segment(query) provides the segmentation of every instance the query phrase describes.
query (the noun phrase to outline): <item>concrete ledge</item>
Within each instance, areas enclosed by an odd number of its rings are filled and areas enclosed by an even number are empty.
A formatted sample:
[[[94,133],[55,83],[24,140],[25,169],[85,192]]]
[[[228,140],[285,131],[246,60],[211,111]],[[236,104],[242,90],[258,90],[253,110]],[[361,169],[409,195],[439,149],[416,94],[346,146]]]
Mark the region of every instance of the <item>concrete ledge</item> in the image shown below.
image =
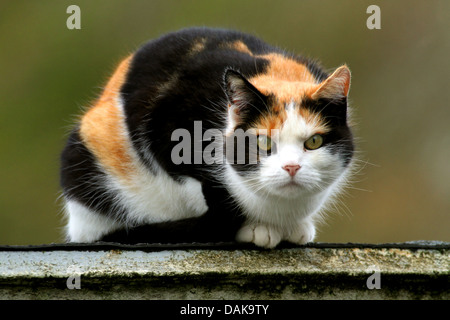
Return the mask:
[[[250,299],[450,299],[450,243],[436,242],[413,242],[411,243],[374,245],[356,244],[325,244],[317,243],[299,247],[286,246],[275,250],[261,250],[254,247],[235,244],[175,245],[125,245],[104,243],[94,244],[58,244],[39,246],[0,246],[0,299]]]

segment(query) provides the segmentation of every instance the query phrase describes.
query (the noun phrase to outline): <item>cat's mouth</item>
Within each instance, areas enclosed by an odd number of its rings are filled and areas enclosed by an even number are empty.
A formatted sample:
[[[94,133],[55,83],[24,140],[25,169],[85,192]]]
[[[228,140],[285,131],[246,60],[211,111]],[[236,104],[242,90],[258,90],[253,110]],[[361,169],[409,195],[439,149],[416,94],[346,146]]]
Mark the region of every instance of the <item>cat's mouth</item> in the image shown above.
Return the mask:
[[[299,183],[295,182],[297,181],[291,180],[284,185],[286,186],[299,186]]]
[[[272,193],[273,193],[284,198],[290,198],[298,196],[300,192],[301,193],[305,190],[305,186],[302,184],[292,179],[289,181],[280,181],[274,185],[273,186]]]
[[[301,187],[301,184],[293,180],[290,180],[290,181],[281,185],[280,187],[284,189],[285,188],[294,189],[292,188],[297,188]]]

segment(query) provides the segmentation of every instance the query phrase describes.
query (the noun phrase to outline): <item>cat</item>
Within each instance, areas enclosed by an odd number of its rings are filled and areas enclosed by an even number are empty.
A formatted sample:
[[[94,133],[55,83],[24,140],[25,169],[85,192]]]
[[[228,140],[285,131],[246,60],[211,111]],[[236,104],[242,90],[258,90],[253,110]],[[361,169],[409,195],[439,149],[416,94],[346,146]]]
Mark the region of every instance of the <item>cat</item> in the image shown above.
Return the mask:
[[[148,42],[122,61],[107,83],[101,95],[84,114],[69,136],[61,157],[61,184],[65,201],[67,241],[75,242],[114,241],[124,243],[164,243],[234,241],[254,243],[258,247],[273,248],[283,241],[299,244],[312,243],[316,234],[316,225],[326,207],[345,185],[351,171],[354,147],[347,102],[351,76],[349,68],[344,64],[329,75],[313,60],[286,52],[264,42],[255,36],[236,31],[211,28],[188,28],[164,35]],[[201,156],[209,145],[214,147],[213,162]],[[222,132],[224,139],[205,137],[207,130]],[[234,132],[246,133],[243,150]]]

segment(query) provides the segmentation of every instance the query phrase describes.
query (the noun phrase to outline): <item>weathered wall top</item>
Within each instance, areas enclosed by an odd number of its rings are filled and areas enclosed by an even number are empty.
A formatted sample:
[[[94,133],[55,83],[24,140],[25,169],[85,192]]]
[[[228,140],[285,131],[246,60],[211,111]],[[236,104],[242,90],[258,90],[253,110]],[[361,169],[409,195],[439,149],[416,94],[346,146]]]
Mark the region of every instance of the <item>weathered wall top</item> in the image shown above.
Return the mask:
[[[40,246],[0,246],[0,299],[450,299],[450,243],[436,242],[413,242],[411,243],[371,245],[367,244],[333,244],[317,243],[299,247],[287,246],[273,250],[262,250],[254,247],[234,244],[176,245],[139,245],[133,246],[105,243],[93,244],[56,244]]]

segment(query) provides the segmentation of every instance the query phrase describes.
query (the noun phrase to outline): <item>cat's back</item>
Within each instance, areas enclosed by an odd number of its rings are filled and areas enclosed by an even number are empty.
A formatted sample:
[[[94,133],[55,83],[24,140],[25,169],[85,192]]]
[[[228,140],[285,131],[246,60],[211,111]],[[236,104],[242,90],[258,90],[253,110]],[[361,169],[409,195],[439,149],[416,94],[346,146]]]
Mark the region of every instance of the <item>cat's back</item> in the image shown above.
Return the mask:
[[[274,52],[283,53],[279,49],[268,44],[255,36],[234,30],[194,27],[196,28],[189,28],[167,34],[155,39],[149,41],[140,47],[134,55],[134,61],[131,69],[135,66],[141,68],[141,75],[155,67],[159,69],[163,66],[165,72],[178,71],[185,69],[192,69],[204,67],[210,64],[212,68],[225,65],[238,67],[238,65],[245,66],[245,62],[250,62],[255,55],[260,55]]]
[[[209,96],[220,93],[223,75],[225,68],[234,68],[247,75],[254,75],[265,70],[269,62],[260,55],[277,52],[281,54],[280,50],[267,44],[255,36],[233,30],[206,28],[196,28],[185,29],[164,35],[156,39],[149,41],[143,45],[133,54],[131,62],[127,71],[127,81],[122,88],[121,92],[126,102],[133,103],[133,100],[141,100],[146,95],[153,101],[162,96],[170,94],[179,94],[188,95],[184,91],[195,83],[196,87],[197,96]],[[194,90],[190,94],[194,96]]]
[[[297,55],[290,54],[279,48],[268,44],[259,38],[253,35],[233,30],[210,28],[186,28],[149,41],[139,48],[133,55],[127,73],[127,80],[121,90],[124,100],[141,100],[143,94],[149,96],[153,100],[166,94],[186,94],[184,90],[195,84],[195,91],[200,91],[197,96],[223,95],[222,80],[225,70],[229,68],[237,70],[248,78],[253,78],[270,72],[275,73],[289,81],[310,81],[319,82],[325,79],[327,74],[313,61]],[[305,72],[297,72],[302,68]],[[296,79],[289,75],[295,75]]]

